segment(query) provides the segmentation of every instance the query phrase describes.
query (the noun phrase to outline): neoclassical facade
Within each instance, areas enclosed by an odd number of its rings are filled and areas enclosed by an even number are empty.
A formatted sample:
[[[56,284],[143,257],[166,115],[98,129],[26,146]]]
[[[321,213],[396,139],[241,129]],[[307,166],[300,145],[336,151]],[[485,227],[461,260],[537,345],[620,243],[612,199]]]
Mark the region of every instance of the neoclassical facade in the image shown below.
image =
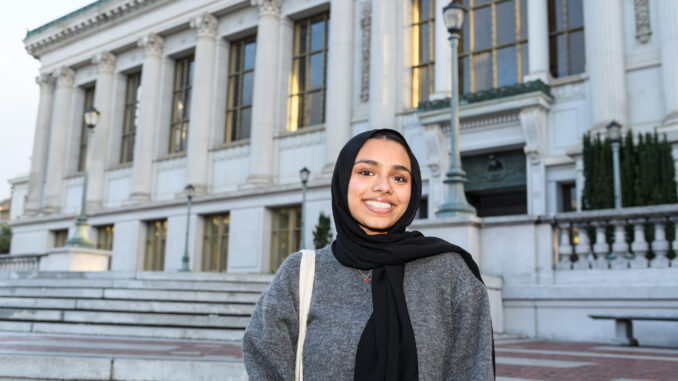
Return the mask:
[[[196,271],[271,272],[298,245],[302,225],[307,246],[312,246],[312,233],[320,213],[331,214],[329,184],[335,158],[343,144],[354,134],[371,128],[395,128],[409,139],[423,169],[425,198],[418,221],[425,226],[443,201],[450,146],[449,112],[451,53],[441,11],[448,0],[232,0],[216,1],[100,0],[28,33],[24,42],[28,52],[40,61],[40,98],[28,190],[15,193],[24,202],[23,213],[13,220],[12,254],[42,253],[63,244],[80,205],[87,144],[82,112],[93,105],[102,113],[93,133],[86,199],[92,240],[101,249],[112,251],[110,270],[176,270],[181,264],[186,230],[186,198],[182,190],[188,183],[195,187],[188,242],[191,269]],[[606,124],[616,119],[627,130],[665,132],[672,143],[678,136],[678,2],[657,0],[463,0],[467,10],[459,53],[461,100],[460,150],[468,177],[467,196],[481,217],[509,215],[537,216],[578,209],[582,186],[581,136],[588,131],[604,133]],[[305,219],[301,224],[299,169],[310,169]]]

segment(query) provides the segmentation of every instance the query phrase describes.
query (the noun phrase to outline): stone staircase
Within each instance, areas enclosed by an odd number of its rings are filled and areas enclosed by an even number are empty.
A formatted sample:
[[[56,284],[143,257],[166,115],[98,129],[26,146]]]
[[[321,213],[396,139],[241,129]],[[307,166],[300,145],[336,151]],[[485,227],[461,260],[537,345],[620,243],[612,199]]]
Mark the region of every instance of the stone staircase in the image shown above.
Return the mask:
[[[198,340],[240,341],[256,302],[272,279],[271,275],[145,272],[133,273],[110,272],[88,273],[66,272],[0,272],[0,331],[41,333]]]

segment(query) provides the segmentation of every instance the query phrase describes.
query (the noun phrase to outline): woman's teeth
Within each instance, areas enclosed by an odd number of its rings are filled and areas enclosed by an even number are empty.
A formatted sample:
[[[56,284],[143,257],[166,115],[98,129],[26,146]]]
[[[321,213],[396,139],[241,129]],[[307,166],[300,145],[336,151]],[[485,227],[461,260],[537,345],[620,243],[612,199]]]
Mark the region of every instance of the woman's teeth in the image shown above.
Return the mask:
[[[390,209],[392,206],[392,204],[384,202],[375,201],[369,200],[371,201],[365,201],[366,204],[374,208],[381,209]]]

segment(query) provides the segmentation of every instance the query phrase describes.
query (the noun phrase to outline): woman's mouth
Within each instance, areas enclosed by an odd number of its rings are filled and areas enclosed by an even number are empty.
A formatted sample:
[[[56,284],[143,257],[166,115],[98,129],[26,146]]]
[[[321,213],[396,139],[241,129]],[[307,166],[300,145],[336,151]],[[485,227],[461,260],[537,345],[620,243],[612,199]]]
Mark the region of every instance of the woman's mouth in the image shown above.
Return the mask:
[[[389,212],[393,209],[394,205],[388,202],[379,201],[373,200],[365,200],[364,203],[370,210],[379,213],[385,213]]]

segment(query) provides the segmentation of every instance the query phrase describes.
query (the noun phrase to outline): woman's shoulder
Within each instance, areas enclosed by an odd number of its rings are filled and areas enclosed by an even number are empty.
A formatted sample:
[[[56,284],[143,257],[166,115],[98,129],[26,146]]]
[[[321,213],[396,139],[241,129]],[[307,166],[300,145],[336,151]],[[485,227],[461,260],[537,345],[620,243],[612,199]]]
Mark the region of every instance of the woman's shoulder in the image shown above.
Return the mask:
[[[419,259],[408,263],[406,270],[414,276],[430,276],[439,279],[449,279],[457,283],[461,282],[472,286],[483,285],[473,273],[463,257],[464,254],[457,252],[447,252]]]

